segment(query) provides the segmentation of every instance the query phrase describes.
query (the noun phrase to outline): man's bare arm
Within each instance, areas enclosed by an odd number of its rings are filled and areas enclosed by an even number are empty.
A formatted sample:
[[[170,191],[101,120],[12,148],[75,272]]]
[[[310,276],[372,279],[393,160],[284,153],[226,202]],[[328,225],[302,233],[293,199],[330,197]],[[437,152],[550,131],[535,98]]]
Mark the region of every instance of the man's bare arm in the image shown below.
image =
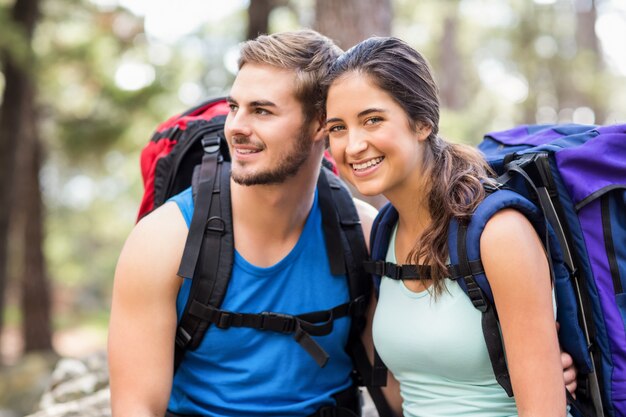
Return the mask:
[[[121,253],[115,273],[108,343],[112,412],[114,417],[129,416],[138,417],[163,416],[167,408],[172,382],[174,341],[176,325],[176,297],[182,280],[176,275],[187,233],[187,228],[180,212],[173,202],[161,207],[138,223],[129,236]]]

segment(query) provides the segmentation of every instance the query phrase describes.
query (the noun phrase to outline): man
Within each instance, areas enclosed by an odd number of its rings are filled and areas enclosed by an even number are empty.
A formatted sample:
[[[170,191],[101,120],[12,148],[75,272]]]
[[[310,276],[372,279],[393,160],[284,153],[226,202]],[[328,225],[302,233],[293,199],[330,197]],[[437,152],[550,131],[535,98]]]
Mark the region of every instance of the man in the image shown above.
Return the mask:
[[[336,403],[333,395],[347,391],[351,385],[352,362],[345,349],[348,340],[349,318],[336,319],[331,334],[316,339],[331,359],[321,368],[290,335],[240,328],[221,329],[211,325],[197,350],[187,352],[181,365],[174,375],[173,362],[177,321],[189,291],[189,280],[177,276],[193,207],[191,192],[187,190],[142,219],[131,233],[120,256],[115,278],[109,339],[112,410],[114,416],[163,416],[167,412],[171,415],[251,416],[300,416],[321,415],[319,409]],[[320,79],[341,52],[330,40],[313,31],[304,30],[261,37],[243,44],[238,73],[229,97],[230,111],[224,128],[231,156],[231,201],[235,248],[235,258],[231,280],[221,308],[241,312],[281,311],[296,314],[331,308],[348,300],[347,280],[331,276],[321,223],[316,187],[326,136],[322,120]],[[356,203],[364,231],[368,237],[375,211],[364,203]],[[399,410],[400,400],[396,389],[393,404],[395,411]]]
[[[173,379],[173,353],[177,316],[189,290],[189,283],[176,275],[187,235],[190,215],[193,211],[192,193],[186,192],[160,207],[137,224],[123,249],[116,272],[110,328],[109,347],[113,414],[117,416],[162,416],[167,411],[182,415],[248,416],[259,415],[312,416],[320,407],[334,403],[333,395],[351,387],[352,362],[345,349],[350,323],[347,317],[335,320],[333,332],[317,341],[330,357],[326,366],[320,367],[290,335],[240,328],[221,329],[211,325],[198,350],[187,352]],[[276,311],[296,314],[329,309],[348,300],[347,281],[329,274],[316,188],[326,138],[319,106],[322,100],[319,82],[329,66],[342,51],[329,40],[311,30],[260,37],[242,47],[239,72],[229,96],[230,111],[224,128],[231,156],[231,203],[236,254],[230,283],[222,309],[240,312]],[[358,205],[364,231],[368,234],[375,211],[362,203]]]

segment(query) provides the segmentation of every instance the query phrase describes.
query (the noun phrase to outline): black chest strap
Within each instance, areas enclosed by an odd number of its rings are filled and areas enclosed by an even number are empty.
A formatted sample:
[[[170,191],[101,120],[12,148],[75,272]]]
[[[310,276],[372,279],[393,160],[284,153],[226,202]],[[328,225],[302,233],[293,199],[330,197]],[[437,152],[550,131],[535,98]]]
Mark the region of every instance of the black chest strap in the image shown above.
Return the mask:
[[[200,320],[209,322],[221,329],[227,329],[231,327],[245,327],[265,331],[270,331],[288,334],[293,334],[293,338],[311,355],[320,367],[324,367],[328,360],[328,355],[311,336],[323,336],[332,332],[334,321],[342,317],[362,315],[366,305],[366,297],[360,297],[354,300],[337,306],[331,309],[312,312],[296,315],[285,314],[272,312],[252,313],[239,313],[221,309],[211,306],[203,305],[197,302],[192,304],[189,313]]]

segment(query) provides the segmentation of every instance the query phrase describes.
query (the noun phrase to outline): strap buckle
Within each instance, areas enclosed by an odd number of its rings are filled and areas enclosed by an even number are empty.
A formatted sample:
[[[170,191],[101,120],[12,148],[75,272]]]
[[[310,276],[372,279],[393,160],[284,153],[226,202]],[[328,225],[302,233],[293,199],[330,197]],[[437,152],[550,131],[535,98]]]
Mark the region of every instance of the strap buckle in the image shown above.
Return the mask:
[[[355,317],[360,317],[366,314],[368,304],[368,299],[364,294],[351,301],[348,306],[348,316]]]
[[[387,276],[392,279],[397,280],[401,280],[402,278],[402,269],[400,266],[390,262],[385,262],[383,265],[383,275]]]
[[[397,274],[397,268],[395,268],[396,265],[392,263],[380,260],[378,261],[368,261],[364,262],[364,264],[366,271],[375,275],[381,276],[385,276],[389,277],[393,279],[397,279],[399,278],[394,278]]]
[[[493,182],[483,182],[483,188],[488,194],[493,193],[497,191],[503,187],[504,185],[499,182],[495,181]]]
[[[176,333],[175,340],[176,345],[182,348],[184,348],[188,345],[192,338],[189,334],[184,328],[179,326],[177,329]]]
[[[218,152],[220,148],[220,140],[219,136],[207,136],[209,137],[204,137],[201,141],[201,143],[205,153],[210,153],[210,154]]]
[[[260,314],[261,320],[259,329],[264,330],[269,330],[282,333],[291,333],[295,330],[296,318],[290,315],[283,314],[271,312],[262,312]]]

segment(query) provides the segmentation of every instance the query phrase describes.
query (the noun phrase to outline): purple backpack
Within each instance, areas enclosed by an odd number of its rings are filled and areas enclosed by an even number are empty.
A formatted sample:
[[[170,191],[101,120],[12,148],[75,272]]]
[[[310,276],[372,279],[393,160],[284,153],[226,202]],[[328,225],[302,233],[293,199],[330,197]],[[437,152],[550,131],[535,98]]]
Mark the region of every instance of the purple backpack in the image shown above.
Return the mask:
[[[572,414],[618,417],[626,417],[626,282],[626,124],[599,127],[578,125],[543,125],[539,126],[523,126],[509,130],[487,134],[479,147],[500,177],[499,182],[525,196],[537,206],[550,224],[556,243],[553,248],[553,263],[562,263],[565,267],[565,273],[557,271],[558,265],[553,265],[557,303],[557,318],[561,326],[559,334],[562,347],[573,356],[579,371],[577,398],[580,406]],[[469,237],[467,242],[478,242],[479,236]]]

